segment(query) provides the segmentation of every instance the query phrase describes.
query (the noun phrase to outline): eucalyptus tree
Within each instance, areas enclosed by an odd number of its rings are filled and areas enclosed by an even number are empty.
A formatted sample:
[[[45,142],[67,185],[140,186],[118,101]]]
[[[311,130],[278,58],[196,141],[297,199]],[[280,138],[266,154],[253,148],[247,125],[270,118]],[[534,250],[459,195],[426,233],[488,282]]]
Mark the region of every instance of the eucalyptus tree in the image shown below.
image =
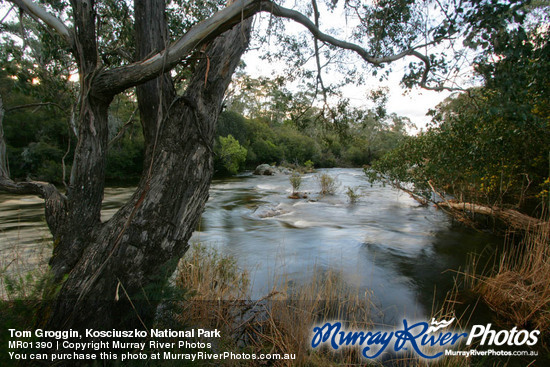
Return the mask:
[[[441,90],[449,87],[447,75],[452,70],[437,45],[463,37],[474,43],[478,9],[484,10],[483,16],[511,8],[510,4],[491,1],[414,1],[410,0],[344,1],[328,0],[321,5],[314,0],[301,10],[291,9],[276,1],[256,0],[214,1],[185,1],[135,0],[132,4],[126,1],[60,0],[39,1],[9,0],[23,16],[29,16],[61,43],[78,74],[79,88],[74,119],[78,137],[67,192],[61,192],[51,184],[33,181],[15,182],[9,177],[3,152],[4,141],[0,138],[0,190],[15,194],[35,194],[44,198],[47,223],[53,236],[54,249],[50,264],[53,277],[58,286],[50,307],[42,311],[42,322],[50,328],[110,328],[118,326],[150,325],[157,301],[150,290],[165,283],[188,246],[188,242],[206,202],[213,168],[212,158],[215,126],[226,89],[251,36],[251,16],[264,11],[277,19],[286,19],[304,26],[311,38],[310,43],[289,38],[283,54],[302,63],[304,45],[313,49],[317,85],[323,90],[323,73],[333,53],[370,66],[376,72],[394,61],[411,58],[403,79],[406,85]],[[108,221],[101,221],[101,205],[104,193],[106,154],[108,150],[108,107],[115,96],[134,86],[136,91],[145,142],[144,169],[137,190],[124,206]],[[322,12],[342,12],[352,21],[353,29],[347,38],[340,32],[325,32]],[[274,21],[271,30],[277,30],[280,24]]]
[[[529,231],[547,223],[527,216],[542,217],[549,207],[550,171],[550,27],[550,2],[532,2],[524,14],[513,27],[497,19],[484,24],[488,29],[476,42],[485,43],[493,52],[482,55],[475,60],[475,71],[483,80],[483,85],[468,89],[467,93],[452,95],[431,111],[432,121],[425,132],[405,141],[396,149],[375,163],[374,170],[366,172],[372,180],[381,178],[398,186],[411,188],[410,193],[423,200],[433,198],[434,191],[454,196],[458,203],[442,202],[462,220],[474,225],[462,212],[494,216],[511,228]]]

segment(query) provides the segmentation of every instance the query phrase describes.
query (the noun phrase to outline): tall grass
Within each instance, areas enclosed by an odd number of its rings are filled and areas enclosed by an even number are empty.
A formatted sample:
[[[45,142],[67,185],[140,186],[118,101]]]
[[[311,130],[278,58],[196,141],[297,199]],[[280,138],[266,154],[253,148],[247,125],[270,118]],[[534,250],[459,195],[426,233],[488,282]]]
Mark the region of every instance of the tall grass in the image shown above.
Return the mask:
[[[278,361],[277,365],[295,366],[306,365],[316,366],[347,365],[362,363],[358,351],[347,347],[343,352],[333,353],[326,350],[313,351],[308,347],[313,326],[327,320],[339,320],[346,324],[349,329],[369,329],[372,306],[370,293],[362,293],[346,284],[339,273],[316,271],[309,282],[303,285],[293,285],[289,282],[284,282],[271,290],[266,296],[258,300],[252,300],[248,291],[248,272],[237,269],[233,259],[214,250],[198,245],[193,248],[180,264],[180,272],[177,278],[178,286],[190,290],[193,295],[186,303],[180,321],[188,324],[215,327],[219,328],[226,337],[221,343],[223,350],[245,350],[252,353],[296,354],[296,360]],[[226,362],[230,364],[253,365],[253,361]]]
[[[513,243],[512,237],[508,236],[507,246],[501,255],[496,270],[488,276],[474,276],[474,287],[482,296],[485,302],[504,320],[519,327],[528,327],[548,332],[550,324],[550,225],[545,225],[531,231],[526,232],[519,245]]]
[[[289,282],[280,282],[265,297],[254,301],[243,287],[248,282],[248,273],[239,269],[231,257],[197,244],[181,262],[178,286],[192,291],[193,297],[185,301],[186,307],[182,312],[180,322],[203,327],[215,327],[222,330],[223,339],[217,347],[221,350],[244,351],[251,353],[265,353],[296,354],[296,360],[280,360],[270,364],[280,366],[360,366],[368,364],[358,348],[346,347],[333,351],[328,347],[310,349],[312,327],[333,320],[341,321],[347,330],[373,330],[377,328],[372,321],[372,315],[380,312],[373,302],[374,296],[369,292],[362,292],[347,283],[339,272],[317,270],[308,281],[300,285],[294,285]],[[394,366],[443,367],[463,367],[471,365],[471,360],[463,357],[442,357],[435,361],[424,360],[412,352],[404,352],[383,361],[375,360],[367,362],[371,366],[390,365]],[[460,285],[455,283],[454,288],[448,291],[446,299],[441,306],[434,305],[431,317],[439,320],[455,318],[453,325],[445,331],[460,332],[466,329],[474,309],[467,308],[459,314],[456,310]],[[255,366],[258,361],[224,361],[223,365]]]
[[[41,244],[31,251],[23,248],[18,243],[10,244],[0,258],[0,300],[6,301],[25,300],[40,300],[45,286],[49,278],[47,262],[51,253],[51,241],[47,239],[43,239]]]
[[[291,184],[293,191],[292,193],[293,195],[297,193],[300,188],[302,181],[302,179],[301,174],[295,171],[290,175],[289,180]]]
[[[358,192],[358,188],[347,187],[346,194],[350,203],[353,204],[357,202],[361,196],[360,192],[359,194]]]

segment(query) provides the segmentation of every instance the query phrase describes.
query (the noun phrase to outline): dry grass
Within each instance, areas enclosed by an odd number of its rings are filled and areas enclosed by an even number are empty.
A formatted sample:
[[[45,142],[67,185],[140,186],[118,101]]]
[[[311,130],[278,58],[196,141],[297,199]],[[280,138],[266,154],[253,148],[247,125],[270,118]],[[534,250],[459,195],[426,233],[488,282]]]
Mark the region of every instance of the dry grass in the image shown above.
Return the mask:
[[[296,353],[297,359],[290,365],[348,365],[364,363],[357,350],[352,348],[346,348],[335,353],[326,350],[313,352],[309,347],[312,329],[314,325],[319,324],[332,320],[337,320],[345,324],[347,329],[356,330],[363,330],[372,329],[370,318],[373,306],[370,293],[362,293],[346,284],[340,274],[330,271],[326,272],[316,271],[308,283],[291,289],[286,282],[276,299],[272,299],[265,307],[265,319],[258,323],[256,330],[257,340],[275,346],[279,353]]]
[[[369,329],[369,317],[372,308],[371,295],[349,287],[338,273],[317,271],[307,285],[293,286],[288,282],[284,282],[260,300],[251,300],[246,292],[248,281],[247,272],[241,272],[230,257],[222,256],[215,251],[199,246],[192,249],[180,265],[180,273],[177,279],[177,285],[183,288],[193,290],[191,299],[186,302],[179,321],[188,325],[201,325],[201,327],[218,327],[226,338],[218,347],[222,350],[242,350],[252,353],[265,353],[296,354],[296,360],[278,361],[274,365],[285,366],[322,366],[355,365],[364,363],[357,350],[350,348],[334,353],[327,350],[313,351],[309,348],[311,332],[314,325],[329,320],[340,320],[350,329]],[[254,365],[254,361],[225,361],[230,365]]]
[[[51,240],[44,238],[41,244],[30,250],[21,247],[18,241],[14,244],[9,242],[6,247],[7,249],[0,258],[0,300],[8,301],[21,300],[41,300],[43,288],[48,276],[48,260],[51,255]]]
[[[526,233],[519,246],[513,244],[509,240],[507,248],[502,255],[499,262],[497,271],[493,275],[486,277],[477,277],[478,281],[476,287],[487,304],[499,315],[504,319],[517,326],[527,327],[546,331],[550,326],[550,233],[549,225]]]

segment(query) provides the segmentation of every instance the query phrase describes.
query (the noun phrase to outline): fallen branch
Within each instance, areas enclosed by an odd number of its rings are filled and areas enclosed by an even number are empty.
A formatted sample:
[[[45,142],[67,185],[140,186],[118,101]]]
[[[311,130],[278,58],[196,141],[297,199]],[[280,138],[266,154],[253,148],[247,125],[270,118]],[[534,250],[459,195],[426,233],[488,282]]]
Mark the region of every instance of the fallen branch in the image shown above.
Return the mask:
[[[412,191],[405,188],[400,185],[399,183],[395,182],[396,183],[391,183],[392,186],[408,194],[412,198],[422,205],[424,206],[428,205],[429,201],[425,198],[417,194]]]
[[[532,231],[550,224],[549,222],[534,218],[512,209],[504,209],[496,207],[490,207],[472,203],[460,202],[446,201],[437,203],[438,206],[460,211],[483,215],[492,216],[501,220],[507,225],[512,228],[527,231]]]

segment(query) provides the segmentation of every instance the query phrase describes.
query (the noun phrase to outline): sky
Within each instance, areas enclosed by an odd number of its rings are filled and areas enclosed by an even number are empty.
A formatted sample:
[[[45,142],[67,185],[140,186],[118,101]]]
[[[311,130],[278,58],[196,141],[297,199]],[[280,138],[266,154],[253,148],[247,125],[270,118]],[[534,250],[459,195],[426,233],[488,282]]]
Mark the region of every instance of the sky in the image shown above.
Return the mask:
[[[392,63],[393,71],[386,81],[381,82],[375,77],[370,76],[365,85],[359,87],[355,86],[348,86],[342,89],[344,98],[349,98],[351,104],[356,107],[370,107],[367,96],[370,91],[385,87],[389,91],[388,96],[387,111],[402,116],[408,117],[417,129],[410,129],[409,133],[414,134],[425,128],[430,119],[426,114],[452,93],[448,91],[438,92],[417,88],[408,91],[399,84],[406,64],[412,61],[411,57]],[[244,60],[247,65],[246,72],[253,77],[274,77],[282,74],[284,69],[283,63],[277,64],[267,64],[265,60],[260,60],[261,46],[255,45],[252,51],[245,53]],[[338,34],[337,38],[344,39],[353,31],[353,17],[343,15],[343,9],[333,14],[321,10],[320,27],[322,31],[330,30]],[[472,69],[466,66],[457,81],[465,87],[472,86]],[[306,28],[299,24],[290,22],[286,27],[286,31],[290,34],[297,34],[307,32]],[[269,24],[269,16],[264,14],[256,18],[254,27],[261,29]],[[331,78],[338,78],[338,74],[331,72],[323,75],[326,84],[330,83]],[[462,48],[461,41],[457,41],[452,47]],[[294,1],[287,0],[285,5],[292,8]],[[310,60],[310,66],[314,68],[314,63]],[[319,2],[321,8],[323,2]]]
[[[388,97],[387,109],[388,113],[395,113],[400,116],[404,116],[409,118],[416,128],[410,129],[409,133],[414,134],[425,128],[431,118],[425,114],[431,109],[448,97],[452,93],[447,91],[439,92],[432,91],[415,88],[410,91],[398,85],[402,76],[399,71],[395,71],[386,82],[379,82],[377,78],[372,77],[364,86],[350,86],[344,87],[342,91],[344,97],[349,99],[351,104],[356,107],[372,106],[367,99],[368,92],[383,87],[387,87],[389,92]],[[283,65],[266,65],[266,61],[260,59],[260,55],[256,52],[248,52],[243,59],[247,65],[246,72],[253,77],[267,76],[274,77],[280,74],[284,67]],[[325,78],[330,79],[326,75]]]

